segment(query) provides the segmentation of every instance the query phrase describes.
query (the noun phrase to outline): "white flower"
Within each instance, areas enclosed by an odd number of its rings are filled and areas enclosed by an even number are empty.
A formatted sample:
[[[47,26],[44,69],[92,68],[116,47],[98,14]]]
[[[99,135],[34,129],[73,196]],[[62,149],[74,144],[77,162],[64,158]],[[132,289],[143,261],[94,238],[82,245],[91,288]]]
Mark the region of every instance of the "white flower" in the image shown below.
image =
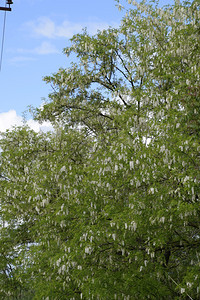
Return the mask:
[[[181,294],[185,292],[185,288],[181,288],[181,292],[180,290]]]
[[[154,188],[150,188],[149,190],[149,194],[154,194]]]
[[[164,152],[165,150],[165,145],[162,145],[160,149],[161,152]]]
[[[190,85],[190,82],[187,78],[186,83],[188,85]]]
[[[64,264],[62,267],[62,268],[63,273],[66,269],[66,266]]]
[[[65,172],[66,171],[66,167],[64,165],[60,170],[60,172]]]
[[[60,262],[61,264],[61,259],[59,258],[57,262],[56,260],[56,264],[59,268]]]
[[[194,187],[192,187],[192,193],[194,196]]]
[[[164,223],[165,221],[165,217],[161,217],[160,220],[160,222]]]
[[[134,167],[134,162],[132,161],[129,162],[130,166],[130,169],[133,169]]]
[[[137,227],[137,223],[134,221],[132,221],[131,224],[130,228],[131,226],[133,230],[136,231]]]
[[[87,254],[91,254],[92,250],[92,248],[88,246],[86,246],[85,249],[85,253]]]
[[[116,234],[112,234],[113,241],[114,240],[116,239]]]

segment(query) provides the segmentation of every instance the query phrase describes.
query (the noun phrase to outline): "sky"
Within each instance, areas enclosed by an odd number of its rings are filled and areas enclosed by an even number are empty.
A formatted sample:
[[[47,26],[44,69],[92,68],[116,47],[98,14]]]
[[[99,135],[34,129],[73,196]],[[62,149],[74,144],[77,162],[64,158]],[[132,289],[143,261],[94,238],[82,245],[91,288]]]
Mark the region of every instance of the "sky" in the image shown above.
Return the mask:
[[[22,116],[29,106],[39,107],[51,91],[51,87],[42,80],[43,77],[57,72],[60,67],[66,68],[70,65],[70,58],[68,58],[62,53],[62,49],[70,45],[70,38],[75,34],[81,32],[82,29],[87,27],[90,34],[95,34],[97,30],[108,28],[110,26],[114,27],[118,26],[123,15],[116,7],[116,0],[22,0],[13,0],[12,8],[12,12],[6,12],[6,24],[2,66],[0,74],[0,131],[4,131],[14,125],[18,125],[22,124]],[[3,33],[4,11],[0,11],[0,45],[1,47]],[[29,119],[29,125],[38,132],[41,129],[39,124]],[[172,3],[172,0],[161,0],[161,5]],[[0,6],[5,6],[6,0],[0,0]],[[43,124],[44,129],[49,124]]]

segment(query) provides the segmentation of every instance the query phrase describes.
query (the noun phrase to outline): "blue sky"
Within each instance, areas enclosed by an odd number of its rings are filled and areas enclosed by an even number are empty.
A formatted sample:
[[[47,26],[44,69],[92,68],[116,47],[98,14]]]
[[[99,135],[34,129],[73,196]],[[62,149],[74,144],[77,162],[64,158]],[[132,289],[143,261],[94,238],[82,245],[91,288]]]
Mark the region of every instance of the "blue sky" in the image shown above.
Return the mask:
[[[90,33],[95,33],[97,29],[102,29],[119,24],[123,15],[116,7],[116,2],[113,0],[48,0],[13,0],[12,11],[6,13],[6,28],[2,67],[0,74],[0,130],[4,130],[9,127],[14,123],[19,124],[21,119],[22,112],[26,110],[28,105],[39,106],[42,102],[42,98],[47,96],[52,89],[42,81],[43,77],[57,71],[59,67],[67,67],[71,61],[62,54],[62,49],[69,44],[69,39],[75,34],[81,31],[82,28],[87,27]],[[4,12],[0,10],[0,43],[2,38],[2,33]],[[160,4],[168,4],[173,1],[168,1],[162,0]],[[0,0],[0,6],[4,6],[6,1]]]

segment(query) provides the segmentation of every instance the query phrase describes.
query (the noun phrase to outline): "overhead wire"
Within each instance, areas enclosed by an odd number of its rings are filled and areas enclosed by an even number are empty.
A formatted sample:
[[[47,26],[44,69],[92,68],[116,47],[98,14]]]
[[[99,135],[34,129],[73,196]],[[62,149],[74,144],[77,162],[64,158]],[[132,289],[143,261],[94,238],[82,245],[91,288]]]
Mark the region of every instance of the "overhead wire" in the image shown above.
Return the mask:
[[[0,64],[0,73],[2,68],[3,55],[4,45],[5,35],[6,21],[6,10],[4,13],[3,29],[2,40],[1,49]],[[6,5],[6,0],[5,2],[5,7]]]

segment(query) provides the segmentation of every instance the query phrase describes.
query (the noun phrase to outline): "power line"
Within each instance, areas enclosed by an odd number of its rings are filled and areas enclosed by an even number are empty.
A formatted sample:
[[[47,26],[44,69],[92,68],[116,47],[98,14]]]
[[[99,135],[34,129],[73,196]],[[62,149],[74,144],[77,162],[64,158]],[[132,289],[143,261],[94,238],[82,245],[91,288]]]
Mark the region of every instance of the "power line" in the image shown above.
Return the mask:
[[[0,73],[1,71],[2,66],[3,54],[4,44],[5,34],[6,20],[6,10],[4,13],[4,18],[3,29],[2,42],[1,49],[0,64]]]
[[[5,0],[5,7],[0,7],[0,10],[4,10],[5,11],[4,14],[3,30],[2,41],[1,49],[0,62],[0,71],[1,73],[2,65],[3,56],[4,44],[5,35],[6,19],[6,11],[11,11],[10,5],[14,3],[13,2],[12,0]],[[10,7],[6,7],[7,3],[9,6]]]

